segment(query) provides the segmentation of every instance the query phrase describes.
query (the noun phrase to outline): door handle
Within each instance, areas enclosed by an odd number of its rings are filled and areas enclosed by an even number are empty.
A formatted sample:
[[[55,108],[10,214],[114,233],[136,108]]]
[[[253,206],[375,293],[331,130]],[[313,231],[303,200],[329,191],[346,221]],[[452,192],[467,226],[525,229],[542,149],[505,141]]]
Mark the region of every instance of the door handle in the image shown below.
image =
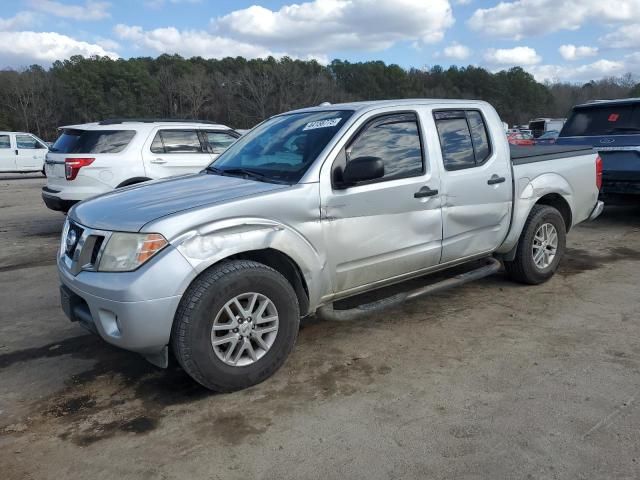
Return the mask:
[[[419,191],[414,193],[414,198],[419,198],[430,197],[434,196],[438,194],[438,190],[434,189],[431,189],[427,186],[423,186]]]
[[[163,164],[167,163],[167,161],[161,158],[157,158],[150,160],[150,163],[157,164]]]
[[[506,180],[506,178],[505,177],[501,177],[495,174],[491,176],[491,177],[487,182],[488,185],[493,185],[505,182]]]

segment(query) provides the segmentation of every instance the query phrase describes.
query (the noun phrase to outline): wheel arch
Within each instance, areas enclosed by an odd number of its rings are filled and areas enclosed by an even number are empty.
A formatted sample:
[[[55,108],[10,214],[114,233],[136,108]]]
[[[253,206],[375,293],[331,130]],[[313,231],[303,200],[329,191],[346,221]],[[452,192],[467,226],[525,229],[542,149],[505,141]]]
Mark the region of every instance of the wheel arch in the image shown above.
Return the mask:
[[[125,180],[116,186],[115,188],[120,188],[136,184],[141,183],[148,181],[152,180],[151,179],[147,177],[134,177],[126,180]]]
[[[300,310],[304,315],[309,309],[309,291],[307,283],[300,268],[294,260],[286,254],[274,248],[263,249],[247,251],[233,255],[222,260],[222,261],[239,259],[246,260],[251,260],[271,267],[283,276],[290,283],[294,290],[298,299]]]
[[[534,205],[544,205],[552,207],[559,211],[563,218],[565,225],[567,234],[570,230],[572,225],[573,214],[570,206],[566,199],[561,195],[557,193],[548,193],[540,198]]]

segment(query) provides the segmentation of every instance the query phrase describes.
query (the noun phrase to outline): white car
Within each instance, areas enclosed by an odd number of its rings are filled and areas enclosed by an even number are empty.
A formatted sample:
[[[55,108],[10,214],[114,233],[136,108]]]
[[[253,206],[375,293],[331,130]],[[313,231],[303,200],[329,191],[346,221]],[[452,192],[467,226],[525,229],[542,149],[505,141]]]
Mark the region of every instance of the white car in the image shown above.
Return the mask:
[[[46,154],[48,150],[48,146],[44,141],[32,134],[23,132],[0,132],[0,172],[22,173],[31,172],[44,172],[43,168]]]
[[[211,163],[223,151],[241,135],[227,126],[204,121],[146,120],[117,120],[61,127],[61,134],[46,156],[45,169],[48,184],[42,189],[42,197],[48,208],[65,212],[77,202],[108,192],[114,189],[156,179],[198,172]]]

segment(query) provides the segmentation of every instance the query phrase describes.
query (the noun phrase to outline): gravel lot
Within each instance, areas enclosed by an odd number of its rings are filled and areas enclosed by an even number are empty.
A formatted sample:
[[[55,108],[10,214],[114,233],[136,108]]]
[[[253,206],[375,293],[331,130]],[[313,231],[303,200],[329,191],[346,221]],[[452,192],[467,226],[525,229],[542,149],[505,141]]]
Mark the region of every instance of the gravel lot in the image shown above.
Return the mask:
[[[555,278],[536,288],[514,285],[500,275],[350,323],[335,323],[311,319],[304,322],[296,350],[282,370],[268,381],[249,390],[229,395],[213,395],[198,386],[177,368],[158,370],[134,354],[116,350],[68,321],[60,309],[54,260],[64,216],[48,211],[39,199],[43,177],[0,175],[0,477],[8,479],[204,478],[325,479],[393,478],[474,479],[531,478],[640,478],[640,207],[608,208],[598,221],[578,227],[569,235],[569,250]]]

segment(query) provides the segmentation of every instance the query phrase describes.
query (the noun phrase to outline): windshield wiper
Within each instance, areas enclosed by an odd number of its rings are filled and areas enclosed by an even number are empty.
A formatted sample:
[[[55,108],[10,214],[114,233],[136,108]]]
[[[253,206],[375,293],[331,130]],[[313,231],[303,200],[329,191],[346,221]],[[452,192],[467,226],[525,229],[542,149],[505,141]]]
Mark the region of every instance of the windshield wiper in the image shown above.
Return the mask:
[[[228,168],[222,169],[210,166],[205,169],[205,170],[212,173],[223,176],[241,176],[245,178],[249,178],[260,181],[271,183],[287,184],[290,183],[280,179],[274,178],[251,169],[237,167],[235,168]]]

